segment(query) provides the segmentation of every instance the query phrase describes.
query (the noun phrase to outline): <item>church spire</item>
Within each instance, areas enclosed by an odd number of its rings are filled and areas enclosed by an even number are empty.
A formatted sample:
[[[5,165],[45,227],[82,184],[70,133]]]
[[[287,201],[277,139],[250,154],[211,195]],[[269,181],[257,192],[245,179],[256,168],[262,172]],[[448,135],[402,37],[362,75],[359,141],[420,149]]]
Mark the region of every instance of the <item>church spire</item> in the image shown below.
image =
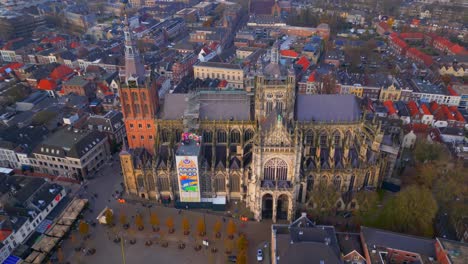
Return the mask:
[[[145,71],[143,63],[141,62],[141,58],[137,48],[136,49],[136,44],[131,31],[126,11],[124,14],[124,32],[125,42],[124,40],[125,46],[125,81],[127,82],[131,79],[137,79],[137,82],[143,82],[145,78]]]

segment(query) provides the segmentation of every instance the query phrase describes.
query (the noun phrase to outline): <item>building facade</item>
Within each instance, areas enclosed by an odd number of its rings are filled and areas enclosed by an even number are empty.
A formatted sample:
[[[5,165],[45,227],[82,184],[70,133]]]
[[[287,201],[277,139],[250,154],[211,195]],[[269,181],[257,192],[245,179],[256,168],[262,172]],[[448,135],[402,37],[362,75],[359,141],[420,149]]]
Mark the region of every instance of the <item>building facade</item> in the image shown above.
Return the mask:
[[[200,153],[197,157],[199,172],[199,187],[202,198],[224,197],[228,200],[239,200],[244,201],[256,220],[271,218],[274,222],[278,219],[293,220],[296,209],[306,206],[319,207],[312,197],[313,192],[325,186],[333,187],[337,192],[346,193],[380,185],[383,160],[380,155],[380,144],[382,137],[379,124],[363,120],[355,95],[296,95],[296,81],[293,68],[282,64],[279,59],[278,45],[271,50],[270,62],[266,64],[260,59],[255,68],[254,95],[241,91],[202,91],[185,94],[167,94],[160,110],[154,118],[156,128],[153,157],[144,145],[121,152],[121,162],[127,193],[147,199],[164,200],[178,200],[180,196],[178,174],[174,155],[180,147],[182,132],[191,132],[201,136]]]

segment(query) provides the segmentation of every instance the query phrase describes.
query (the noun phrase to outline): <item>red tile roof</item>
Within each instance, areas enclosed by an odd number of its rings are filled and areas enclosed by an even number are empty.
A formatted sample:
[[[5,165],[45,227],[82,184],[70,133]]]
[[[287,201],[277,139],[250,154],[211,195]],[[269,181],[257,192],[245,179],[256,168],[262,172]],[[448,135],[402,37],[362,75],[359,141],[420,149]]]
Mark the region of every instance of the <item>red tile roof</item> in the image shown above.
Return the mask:
[[[303,71],[307,70],[309,68],[310,64],[309,60],[304,56],[303,56],[295,63],[302,66]]]
[[[424,38],[424,34],[420,32],[410,32],[406,33],[402,33],[400,34],[400,38],[405,39],[418,39],[423,40]]]
[[[41,90],[53,91],[54,90],[57,88],[57,85],[55,81],[53,80],[47,79],[43,79],[38,83],[38,87],[37,88]]]
[[[405,126],[404,129],[409,132],[410,131],[412,131],[417,134],[426,133],[428,132],[429,125],[421,123],[413,123]]]
[[[419,110],[419,109],[417,105],[414,101],[413,102],[412,100],[407,103],[407,106],[410,112],[410,114],[412,117],[420,113]]]
[[[452,96],[458,96],[458,93],[454,90],[453,89],[450,84],[449,86],[448,84],[447,89],[448,93]]]
[[[395,109],[392,101],[388,100],[389,101],[384,101],[383,103],[387,110],[389,115],[393,115],[397,113]]]
[[[42,40],[41,43],[49,43],[53,44],[54,43],[58,43],[66,41],[65,38],[58,36],[57,37],[49,38],[47,37]]]
[[[438,115],[441,117],[442,117],[442,114],[445,118],[446,120],[450,120],[451,121],[455,120],[455,119],[453,115],[449,109],[447,105],[441,105],[441,111],[438,112],[441,112],[441,114]],[[442,118],[439,119],[445,119],[444,118]]]
[[[315,82],[316,80],[316,71],[313,71],[309,77],[308,80],[308,82]]]
[[[10,68],[11,70],[15,70],[22,67],[24,64],[17,62],[13,62],[11,63],[10,63],[0,68],[0,73],[3,74],[4,74],[7,68]]]
[[[393,37],[391,37],[391,41],[396,45],[402,48],[403,49],[407,48],[408,46],[408,44],[403,40],[397,36]]]
[[[408,49],[407,54],[410,56],[408,57],[413,57],[418,58],[427,66],[431,65],[433,62],[433,61],[432,57],[421,51],[415,48],[412,47]]]
[[[457,44],[453,45],[453,46],[449,48],[452,53],[456,54],[460,54],[462,55],[467,53],[466,49],[463,47]]]
[[[70,48],[75,49],[79,47],[80,45],[80,43],[78,42],[71,42],[70,44]]]
[[[296,58],[300,55],[299,54],[293,50],[281,50],[280,52],[281,56],[285,57]]]
[[[439,108],[439,104],[437,102],[433,101],[432,101],[429,106],[431,112],[433,115],[435,111]]]
[[[51,78],[55,80],[64,80],[68,79],[68,77],[74,73],[73,69],[65,65],[61,65],[57,67],[51,72],[50,77]]]
[[[424,115],[432,115],[428,108],[426,104],[422,104],[421,107],[421,109]]]
[[[466,121],[462,114],[461,114],[456,106],[450,106],[449,109],[452,113],[454,118],[456,119],[454,120],[461,122],[466,123]]]

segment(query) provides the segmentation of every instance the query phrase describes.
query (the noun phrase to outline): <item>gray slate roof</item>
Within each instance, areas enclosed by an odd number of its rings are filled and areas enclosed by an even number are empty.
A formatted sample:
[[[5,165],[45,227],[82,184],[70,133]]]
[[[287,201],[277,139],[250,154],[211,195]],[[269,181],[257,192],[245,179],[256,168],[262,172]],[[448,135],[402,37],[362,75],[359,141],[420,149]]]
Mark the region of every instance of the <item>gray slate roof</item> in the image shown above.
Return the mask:
[[[436,257],[435,251],[434,240],[402,234],[361,226],[361,232],[367,245],[371,246],[375,245],[390,248],[397,249],[420,254],[425,256]]]
[[[296,100],[296,115],[299,122],[307,122],[311,121],[320,122],[356,121],[360,119],[361,113],[356,97],[353,95],[298,95]]]
[[[245,121],[250,120],[250,99],[248,95],[244,93],[239,92],[206,92],[200,94],[200,119],[217,120],[229,120],[232,118],[238,121],[242,120]]]

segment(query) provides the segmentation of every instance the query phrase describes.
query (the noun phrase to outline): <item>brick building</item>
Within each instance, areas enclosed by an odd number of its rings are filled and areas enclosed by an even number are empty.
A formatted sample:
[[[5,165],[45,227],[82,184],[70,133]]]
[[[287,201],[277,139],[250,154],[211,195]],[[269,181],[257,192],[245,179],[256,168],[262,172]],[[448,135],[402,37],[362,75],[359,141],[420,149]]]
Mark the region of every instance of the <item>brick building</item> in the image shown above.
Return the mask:
[[[154,153],[154,149],[156,130],[154,116],[157,111],[158,105],[158,96],[156,83],[152,82],[145,74],[145,69],[131,32],[129,28],[128,20],[126,18],[124,31],[125,39],[125,73],[122,80],[119,93],[121,101],[122,110],[124,117],[129,148],[136,148],[141,147],[147,149],[150,153]]]

